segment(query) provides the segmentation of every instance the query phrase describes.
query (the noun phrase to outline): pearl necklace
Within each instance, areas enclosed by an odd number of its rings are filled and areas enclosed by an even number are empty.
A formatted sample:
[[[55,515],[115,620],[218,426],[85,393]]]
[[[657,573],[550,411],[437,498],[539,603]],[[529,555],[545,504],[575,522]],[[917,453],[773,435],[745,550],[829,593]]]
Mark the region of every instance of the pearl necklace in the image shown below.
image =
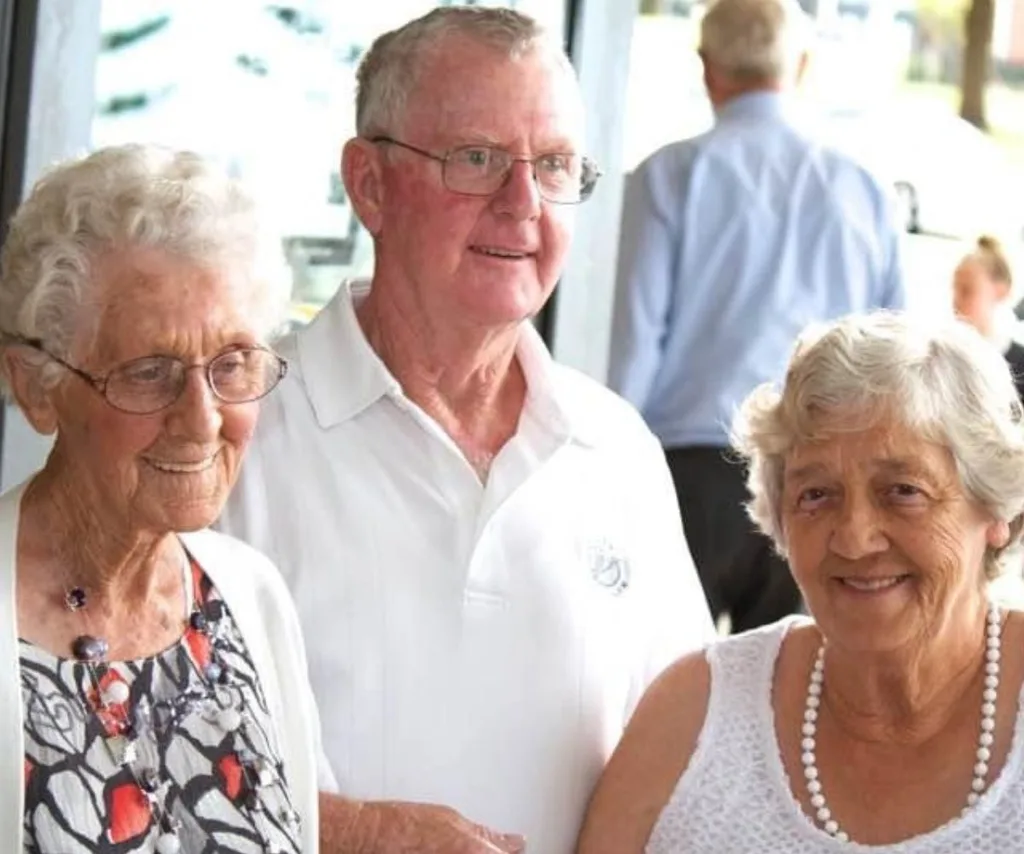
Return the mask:
[[[987,616],[986,637],[985,686],[982,699],[980,729],[972,782],[962,814],[968,812],[979,800],[985,789],[994,738],[996,705],[999,683],[1001,639],[1001,616],[997,606],[991,603]],[[849,842],[850,838],[840,827],[828,807],[819,777],[816,756],[816,742],[817,724],[824,678],[824,643],[818,649],[809,682],[802,727],[802,761],[807,789],[816,820],[823,830],[838,841]]]

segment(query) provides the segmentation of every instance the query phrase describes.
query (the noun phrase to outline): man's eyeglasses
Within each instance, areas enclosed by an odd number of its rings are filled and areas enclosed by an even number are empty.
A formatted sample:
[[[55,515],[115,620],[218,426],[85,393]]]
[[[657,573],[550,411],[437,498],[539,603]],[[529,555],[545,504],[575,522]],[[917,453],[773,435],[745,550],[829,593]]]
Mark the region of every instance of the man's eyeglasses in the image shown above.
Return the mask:
[[[498,192],[506,183],[515,162],[529,163],[541,197],[547,201],[559,204],[578,204],[590,197],[602,173],[593,161],[581,155],[568,153],[550,153],[531,157],[519,156],[497,147],[485,145],[473,145],[458,147],[440,155],[387,136],[378,136],[371,138],[372,143],[394,145],[441,163],[443,184],[452,192],[475,196],[488,196]]]
[[[17,338],[17,343],[36,349],[84,380],[103,396],[110,406],[126,413],[142,415],[151,414],[169,407],[177,401],[185,389],[188,371],[201,367],[214,397],[227,404],[238,404],[258,400],[273,390],[287,373],[287,362],[269,349],[258,346],[235,347],[221,352],[205,363],[188,364],[175,357],[160,355],[144,357],[120,364],[102,377],[90,374],[47,351],[40,340]]]

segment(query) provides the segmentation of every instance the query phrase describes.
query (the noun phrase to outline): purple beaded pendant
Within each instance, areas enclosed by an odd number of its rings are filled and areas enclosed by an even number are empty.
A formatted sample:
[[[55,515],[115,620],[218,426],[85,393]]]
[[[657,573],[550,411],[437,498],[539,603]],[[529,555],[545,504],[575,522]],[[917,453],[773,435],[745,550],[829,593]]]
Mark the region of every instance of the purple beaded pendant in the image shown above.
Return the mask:
[[[84,589],[80,587],[72,587],[65,592],[64,603],[66,608],[71,611],[77,611],[85,607],[87,600],[86,594]]]
[[[94,662],[101,661],[107,656],[109,645],[105,639],[88,635],[80,635],[72,641],[72,653],[77,660],[87,662]]]

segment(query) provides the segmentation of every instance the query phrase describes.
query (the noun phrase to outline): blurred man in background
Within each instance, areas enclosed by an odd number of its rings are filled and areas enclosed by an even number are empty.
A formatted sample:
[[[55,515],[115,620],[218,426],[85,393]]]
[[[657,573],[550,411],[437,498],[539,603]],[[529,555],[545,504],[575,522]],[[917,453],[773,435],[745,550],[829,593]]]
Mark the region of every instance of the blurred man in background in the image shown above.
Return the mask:
[[[690,546],[714,617],[727,614],[735,631],[774,621],[800,607],[799,594],[785,565],[768,540],[754,530],[745,512],[745,472],[725,455],[734,408],[759,383],[780,379],[795,337],[809,323],[877,307],[902,308],[904,297],[895,209],[888,189],[847,156],[823,146],[797,122],[790,96],[805,69],[811,24],[794,0],[716,0],[702,18],[699,50],[706,89],[715,113],[715,126],[703,135],[666,146],[646,159],[628,180],[621,235],[617,299],[609,385],[637,406],[667,451]]]

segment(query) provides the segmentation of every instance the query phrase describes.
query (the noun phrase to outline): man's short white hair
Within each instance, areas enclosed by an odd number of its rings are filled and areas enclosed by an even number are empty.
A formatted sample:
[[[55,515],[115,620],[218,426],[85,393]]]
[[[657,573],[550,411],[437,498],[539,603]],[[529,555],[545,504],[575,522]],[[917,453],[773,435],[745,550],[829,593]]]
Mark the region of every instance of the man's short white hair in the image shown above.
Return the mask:
[[[404,112],[416,88],[425,61],[433,51],[442,50],[450,39],[462,38],[493,48],[496,52],[515,60],[537,50],[547,50],[569,74],[576,74],[555,36],[533,18],[513,9],[470,6],[438,7],[395,30],[379,36],[362,59],[357,74],[356,129],[363,138],[399,132]]]
[[[794,72],[800,57],[809,45],[811,22],[796,0],[710,0],[701,22],[700,53],[713,65],[730,76],[745,81],[781,82]]]

